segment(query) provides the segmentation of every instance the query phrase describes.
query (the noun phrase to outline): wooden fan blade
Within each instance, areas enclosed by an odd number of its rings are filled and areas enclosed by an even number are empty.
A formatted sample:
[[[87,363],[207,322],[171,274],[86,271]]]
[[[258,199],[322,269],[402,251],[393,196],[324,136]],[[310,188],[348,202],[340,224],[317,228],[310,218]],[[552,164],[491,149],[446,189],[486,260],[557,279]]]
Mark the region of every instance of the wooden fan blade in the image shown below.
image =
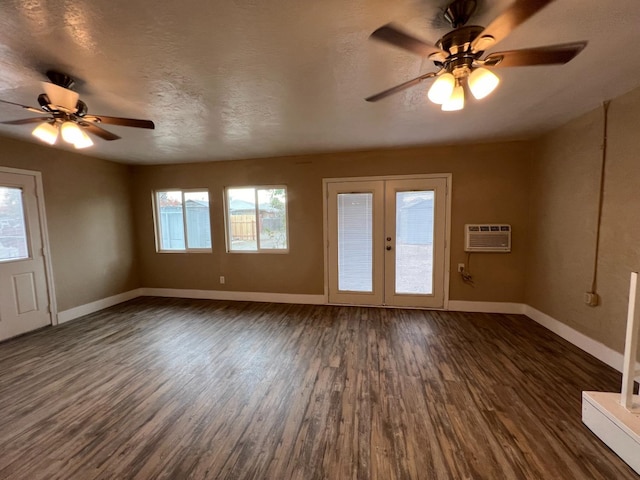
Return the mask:
[[[0,102],[20,107],[34,113],[43,114],[48,114],[48,112],[45,112],[35,107],[28,106],[13,102],[0,99]]]
[[[439,54],[446,58],[448,53],[433,45],[424,42],[398,29],[391,24],[388,24],[379,28],[372,33],[370,37],[371,38],[388,43],[425,57],[435,54]]]
[[[93,122],[100,123],[123,126],[132,127],[151,129],[155,129],[154,121],[146,120],[136,119],[98,115],[84,115],[83,119]]]
[[[35,123],[42,123],[44,119],[40,118],[29,118],[25,119],[22,119],[10,121],[4,121],[0,122],[2,124],[15,125],[19,125]]]
[[[374,95],[366,98],[365,100],[369,102],[375,102],[395,93],[396,93],[413,86],[416,85],[426,79],[431,78],[437,75],[437,72],[430,72],[420,76],[384,91]]]
[[[486,66],[497,67],[504,67],[525,66],[555,64],[563,64],[569,62],[583,50],[588,42],[576,42],[574,43],[562,44],[536,48],[516,50],[492,53],[487,56],[484,61]]]
[[[485,50],[503,40],[511,31],[531,17],[554,0],[517,0],[485,28],[472,43],[472,50],[476,52]]]
[[[91,133],[92,133],[101,138],[110,141],[122,138],[92,123],[88,122],[80,122],[80,125]]]

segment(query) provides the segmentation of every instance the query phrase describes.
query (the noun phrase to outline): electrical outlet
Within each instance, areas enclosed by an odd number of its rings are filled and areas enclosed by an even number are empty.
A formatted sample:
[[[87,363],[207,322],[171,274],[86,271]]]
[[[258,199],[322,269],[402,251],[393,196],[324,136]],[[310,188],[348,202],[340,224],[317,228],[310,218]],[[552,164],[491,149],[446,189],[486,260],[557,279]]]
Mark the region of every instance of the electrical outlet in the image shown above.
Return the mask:
[[[597,306],[599,302],[599,297],[597,293],[591,292],[587,292],[585,293],[584,294],[584,303],[590,306]]]
[[[460,273],[464,272],[465,266],[465,264],[463,263],[459,263],[458,266],[457,271]]]
[[[225,284],[225,278],[224,276],[220,276],[219,278],[220,284]]]

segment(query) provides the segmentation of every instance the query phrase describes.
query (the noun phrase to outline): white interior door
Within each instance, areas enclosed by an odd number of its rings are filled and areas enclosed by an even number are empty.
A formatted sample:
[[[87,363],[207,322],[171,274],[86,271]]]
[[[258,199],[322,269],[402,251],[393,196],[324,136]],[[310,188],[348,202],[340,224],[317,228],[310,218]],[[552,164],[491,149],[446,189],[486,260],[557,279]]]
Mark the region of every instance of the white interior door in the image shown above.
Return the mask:
[[[329,302],[336,303],[443,308],[445,299],[446,235],[447,206],[446,199],[448,177],[355,181],[327,182],[327,225]]]
[[[15,336],[51,324],[50,318],[43,245],[36,192],[35,176],[0,172],[0,340]]]

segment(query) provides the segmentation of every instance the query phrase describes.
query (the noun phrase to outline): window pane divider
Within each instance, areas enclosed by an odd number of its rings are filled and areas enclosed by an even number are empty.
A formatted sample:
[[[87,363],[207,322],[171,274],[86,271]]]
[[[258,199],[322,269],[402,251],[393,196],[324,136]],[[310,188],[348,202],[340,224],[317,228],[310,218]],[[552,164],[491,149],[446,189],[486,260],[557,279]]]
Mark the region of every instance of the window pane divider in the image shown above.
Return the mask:
[[[255,221],[256,225],[255,227],[257,243],[256,244],[258,253],[262,250],[261,248],[260,231],[261,233],[260,226],[260,220],[259,216],[260,212],[258,192],[258,188],[254,188],[255,203],[254,207]]]

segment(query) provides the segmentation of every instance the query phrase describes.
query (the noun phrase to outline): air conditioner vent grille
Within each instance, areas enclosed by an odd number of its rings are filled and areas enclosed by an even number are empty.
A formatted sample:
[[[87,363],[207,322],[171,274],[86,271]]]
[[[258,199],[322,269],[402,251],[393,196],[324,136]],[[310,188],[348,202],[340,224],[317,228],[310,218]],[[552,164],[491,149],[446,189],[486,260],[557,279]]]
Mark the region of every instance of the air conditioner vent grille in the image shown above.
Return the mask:
[[[511,252],[511,226],[506,224],[467,224],[465,227],[465,251],[470,252]]]

